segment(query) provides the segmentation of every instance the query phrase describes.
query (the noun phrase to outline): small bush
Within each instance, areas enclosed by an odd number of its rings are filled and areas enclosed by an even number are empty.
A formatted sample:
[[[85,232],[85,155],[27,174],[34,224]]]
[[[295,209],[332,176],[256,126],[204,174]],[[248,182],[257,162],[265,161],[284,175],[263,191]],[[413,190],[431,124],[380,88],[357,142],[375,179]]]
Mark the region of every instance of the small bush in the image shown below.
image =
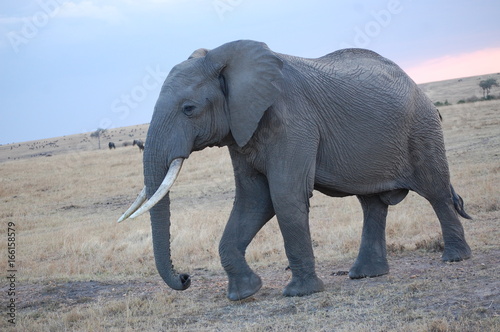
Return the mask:
[[[453,105],[447,101],[449,100],[445,100],[445,102],[444,103],[439,101],[434,103],[434,105],[438,107],[442,106],[446,106]]]
[[[430,252],[443,252],[444,250],[444,241],[442,237],[442,235],[439,236],[435,238],[433,238],[425,239],[416,243],[415,244],[417,250],[424,250]]]
[[[471,97],[464,99],[459,100],[456,104],[473,103],[480,101],[491,100],[495,100],[500,99],[500,95],[489,95],[485,97],[483,97],[471,96]],[[445,103],[438,102],[434,104],[437,106],[443,106],[448,105]]]
[[[407,248],[403,245],[401,244],[391,243],[387,245],[387,252],[396,254],[401,253],[403,253],[406,249]]]
[[[476,96],[473,96],[468,98],[467,97],[466,102],[470,103],[473,102],[471,103],[475,102],[480,101],[480,98]]]
[[[442,319],[438,319],[431,322],[429,327],[428,330],[430,332],[445,332],[449,331],[449,325],[446,319],[446,318]]]

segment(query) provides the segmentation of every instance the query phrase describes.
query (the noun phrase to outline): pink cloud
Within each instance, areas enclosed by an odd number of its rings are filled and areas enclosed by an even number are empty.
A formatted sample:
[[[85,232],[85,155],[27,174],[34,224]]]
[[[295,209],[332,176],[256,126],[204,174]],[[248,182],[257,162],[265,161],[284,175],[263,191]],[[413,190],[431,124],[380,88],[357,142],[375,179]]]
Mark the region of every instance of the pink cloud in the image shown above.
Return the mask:
[[[454,55],[449,55],[442,57],[429,60],[415,66],[404,69],[416,83],[423,83],[464,77],[494,73],[500,72],[500,48],[490,48],[469,53]]]

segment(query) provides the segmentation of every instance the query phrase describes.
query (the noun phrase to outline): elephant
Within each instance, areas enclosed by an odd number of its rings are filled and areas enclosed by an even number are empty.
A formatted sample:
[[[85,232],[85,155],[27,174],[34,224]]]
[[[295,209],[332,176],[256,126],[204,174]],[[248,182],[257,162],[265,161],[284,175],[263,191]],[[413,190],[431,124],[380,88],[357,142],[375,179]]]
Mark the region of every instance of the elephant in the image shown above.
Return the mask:
[[[140,140],[134,140],[132,145],[135,146],[136,144],[141,152],[144,150],[144,145],[142,141]]]
[[[110,142],[109,141],[108,146],[110,150],[112,149],[116,149],[115,143],[114,142]]]
[[[274,52],[264,43],[248,40],[237,40],[212,49],[197,49],[188,59],[173,67],[165,80],[156,103],[147,136],[148,143],[144,151],[143,162],[145,186],[131,207],[120,217],[119,222],[150,211],[154,256],[158,272],[168,286],[176,290],[185,290],[190,286],[192,277],[173,268],[170,251],[170,203],[169,192],[184,162],[192,152],[215,146],[228,148],[234,170],[235,188],[234,204],[219,244],[220,260],[228,278],[227,298],[234,301],[250,297],[262,287],[262,281],[245,260],[246,248],[260,229],[273,217],[277,217],[292,277],[282,292],[284,296],[302,296],[325,290],[324,284],[315,271],[315,261],[309,225],[310,198],[315,190],[332,197],[357,196],[363,212],[362,236],[358,255],[349,273],[350,279],[379,276],[389,272],[386,250],[385,228],[388,206],[400,203],[411,189],[428,200],[439,219],[444,240],[443,261],[458,261],[469,258],[471,254],[459,216],[470,218],[464,209],[463,199],[452,188],[439,115],[433,104],[405,72],[393,62],[372,51],[363,49],[342,49],[315,59],[297,57]]]

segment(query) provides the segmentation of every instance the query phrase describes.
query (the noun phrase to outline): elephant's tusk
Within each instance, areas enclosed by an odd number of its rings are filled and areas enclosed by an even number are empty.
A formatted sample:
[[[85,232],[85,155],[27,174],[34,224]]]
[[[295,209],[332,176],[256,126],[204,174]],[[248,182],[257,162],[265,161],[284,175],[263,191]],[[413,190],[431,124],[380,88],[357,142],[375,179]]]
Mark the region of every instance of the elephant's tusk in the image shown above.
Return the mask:
[[[126,219],[131,215],[138,209],[140,208],[143,203],[147,200],[146,193],[146,187],[144,187],[136,199],[125,213],[118,219],[118,223]]]
[[[167,173],[163,181],[153,196],[149,200],[130,216],[131,219],[135,218],[148,211],[155,205],[164,197],[166,196],[177,177],[180,171],[183,162],[183,158],[177,158],[172,161],[170,165]]]

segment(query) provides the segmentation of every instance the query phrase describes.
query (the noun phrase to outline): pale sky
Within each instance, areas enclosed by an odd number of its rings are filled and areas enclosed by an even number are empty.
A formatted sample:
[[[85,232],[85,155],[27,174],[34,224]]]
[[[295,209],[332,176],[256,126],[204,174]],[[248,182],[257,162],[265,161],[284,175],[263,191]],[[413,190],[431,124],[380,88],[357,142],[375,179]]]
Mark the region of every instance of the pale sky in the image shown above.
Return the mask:
[[[50,0],[0,1],[0,144],[47,138],[92,131],[98,128],[113,128],[149,122],[163,81],[172,67],[187,58],[193,50],[203,47],[211,49],[232,40],[251,39],[265,42],[272,50],[282,53],[315,58],[344,47],[358,47],[371,49],[396,62],[418,83],[500,72],[500,0],[467,0],[366,0],[352,1],[312,0],[304,1],[282,0]]]

